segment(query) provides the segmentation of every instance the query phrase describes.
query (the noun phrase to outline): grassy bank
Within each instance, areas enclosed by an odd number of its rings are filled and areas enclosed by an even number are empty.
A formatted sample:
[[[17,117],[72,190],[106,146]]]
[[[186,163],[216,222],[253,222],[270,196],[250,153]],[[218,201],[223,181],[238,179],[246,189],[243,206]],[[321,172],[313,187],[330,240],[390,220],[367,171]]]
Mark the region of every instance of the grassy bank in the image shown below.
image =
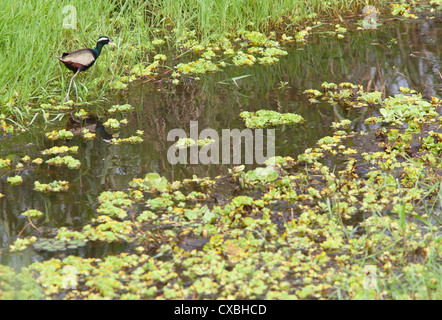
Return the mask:
[[[76,1],[73,7],[71,1],[38,1],[24,0],[18,5],[14,2],[2,0],[2,18],[0,22],[0,60],[0,112],[14,121],[23,124],[38,110],[37,102],[43,102],[52,99],[60,103],[70,75],[53,57],[82,47],[93,47],[99,36],[108,35],[119,46],[111,52],[106,48],[98,63],[89,71],[87,76],[81,75],[78,80],[87,84],[81,87],[86,96],[93,98],[102,97],[109,88],[109,84],[113,79],[123,76],[134,64],[146,62],[149,51],[153,48],[152,41],[158,35],[162,35],[172,48],[188,30],[194,30],[196,37],[203,42],[220,38],[226,34],[248,29],[267,33],[271,30],[294,31],[299,24],[320,16],[338,16],[362,8],[367,2],[360,0],[351,1],[335,0],[325,2],[313,0],[246,1],[242,0],[220,1],[180,1],[98,0],[93,3],[84,0]],[[376,5],[380,5],[382,1],[371,1]]]

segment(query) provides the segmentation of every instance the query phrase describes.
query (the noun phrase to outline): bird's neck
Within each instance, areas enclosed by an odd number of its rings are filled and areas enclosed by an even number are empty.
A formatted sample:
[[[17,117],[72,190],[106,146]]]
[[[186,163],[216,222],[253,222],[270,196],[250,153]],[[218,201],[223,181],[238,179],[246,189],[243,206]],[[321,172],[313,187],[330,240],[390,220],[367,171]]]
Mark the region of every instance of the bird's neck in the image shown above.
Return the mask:
[[[98,58],[98,56],[99,56],[104,45],[103,43],[97,43],[96,47],[94,48],[96,49],[92,49],[96,52]]]

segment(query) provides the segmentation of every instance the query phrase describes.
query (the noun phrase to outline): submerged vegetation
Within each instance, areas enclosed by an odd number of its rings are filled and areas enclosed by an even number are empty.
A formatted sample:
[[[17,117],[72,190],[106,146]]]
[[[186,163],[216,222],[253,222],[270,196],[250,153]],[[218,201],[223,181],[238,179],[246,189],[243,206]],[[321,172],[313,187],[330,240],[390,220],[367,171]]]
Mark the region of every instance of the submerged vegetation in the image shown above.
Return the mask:
[[[11,254],[34,250],[46,258],[30,263],[18,273],[0,264],[0,299],[7,299],[404,299],[442,299],[442,243],[441,238],[442,186],[440,182],[442,142],[439,98],[425,99],[415,90],[400,87],[401,94],[386,97],[379,91],[369,91],[360,84],[323,82],[320,87],[302,90],[313,111],[320,103],[352,110],[365,110],[364,131],[355,130],[354,120],[338,117],[331,125],[332,134],[324,136],[297,156],[275,156],[260,167],[248,170],[244,165],[230,168],[227,175],[186,179],[173,181],[155,172],[134,178],[120,190],[104,190],[96,199],[95,215],[83,225],[69,224],[55,227],[49,221],[50,204],[44,208],[27,208],[20,213],[25,225],[9,248]],[[344,12],[365,6],[365,1],[289,1],[117,1],[98,1],[88,15],[79,14],[91,2],[76,1],[77,29],[50,30],[54,25],[35,18],[20,26],[26,12],[45,13],[45,21],[61,22],[64,3],[24,1],[17,12],[6,7],[5,21],[0,21],[0,30],[11,29],[0,45],[17,51],[16,63],[5,55],[0,74],[0,133],[11,135],[32,125],[40,117],[45,124],[68,115],[75,124],[72,129],[49,129],[43,136],[53,145],[32,156],[0,158],[0,172],[12,189],[30,181],[23,168],[35,170],[46,164],[49,170],[59,167],[76,171],[87,170],[87,161],[77,159],[80,146],[67,145],[78,134],[86,141],[97,137],[87,128],[88,120],[94,121],[96,132],[104,129],[117,135],[105,136],[110,146],[143,143],[143,130],[134,130],[131,136],[118,136],[123,127],[135,125],[129,122],[127,114],[139,111],[130,104],[112,105],[99,120],[93,118],[87,101],[101,98],[111,90],[124,90],[134,81],[162,83],[169,89],[220,72],[225,68],[265,67],[276,64],[287,52],[286,43],[303,43],[320,23],[315,20],[322,14],[338,17]],[[66,84],[58,66],[47,54],[89,45],[81,34],[108,34],[119,47],[103,56],[84,86],[80,86],[77,99],[59,106]],[[270,110],[237,113],[246,128],[277,128],[300,125],[307,122],[301,115]],[[57,179],[46,182],[34,181],[32,185],[39,196],[48,198],[70,192],[71,186],[82,182]],[[120,250],[101,257],[84,257],[84,247],[115,246]],[[414,20],[416,14],[408,4],[393,5],[391,14]],[[210,145],[214,140],[180,139],[180,148]],[[341,39],[347,37],[347,28],[333,22],[331,33]],[[38,30],[44,39],[22,34],[23,27]],[[220,190],[226,187],[235,191],[230,195],[220,196]],[[17,81],[8,67],[24,73]],[[26,56],[18,49],[25,47],[34,54]],[[245,75],[229,79],[236,85]],[[286,88],[288,83],[281,81],[279,90]],[[440,8],[433,0],[431,8]]]

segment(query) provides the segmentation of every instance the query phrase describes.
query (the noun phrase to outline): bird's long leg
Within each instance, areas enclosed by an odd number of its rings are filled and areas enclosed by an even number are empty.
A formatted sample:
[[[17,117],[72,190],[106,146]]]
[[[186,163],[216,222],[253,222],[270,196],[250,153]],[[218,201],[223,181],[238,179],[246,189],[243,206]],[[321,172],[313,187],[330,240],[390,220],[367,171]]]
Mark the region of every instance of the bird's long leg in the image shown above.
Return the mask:
[[[77,75],[80,71],[80,70],[79,68],[71,79],[68,91],[66,96],[64,100],[64,101],[68,101],[69,99],[69,95],[72,83]]]
[[[76,81],[75,79],[73,83],[74,87],[76,96],[78,99],[78,93],[77,88]]]

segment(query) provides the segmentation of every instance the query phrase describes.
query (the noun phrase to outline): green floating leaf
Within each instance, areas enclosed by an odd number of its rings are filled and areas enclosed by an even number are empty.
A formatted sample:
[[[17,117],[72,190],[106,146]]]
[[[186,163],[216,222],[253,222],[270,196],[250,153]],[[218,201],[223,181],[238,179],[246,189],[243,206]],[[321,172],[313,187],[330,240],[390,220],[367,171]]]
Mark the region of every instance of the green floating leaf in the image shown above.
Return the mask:
[[[240,114],[244,121],[247,128],[255,129],[262,128],[273,127],[281,125],[288,125],[297,124],[303,122],[304,120],[301,116],[293,113],[286,113],[282,114],[275,111],[269,110],[260,110],[256,112],[249,112],[245,111]]]

